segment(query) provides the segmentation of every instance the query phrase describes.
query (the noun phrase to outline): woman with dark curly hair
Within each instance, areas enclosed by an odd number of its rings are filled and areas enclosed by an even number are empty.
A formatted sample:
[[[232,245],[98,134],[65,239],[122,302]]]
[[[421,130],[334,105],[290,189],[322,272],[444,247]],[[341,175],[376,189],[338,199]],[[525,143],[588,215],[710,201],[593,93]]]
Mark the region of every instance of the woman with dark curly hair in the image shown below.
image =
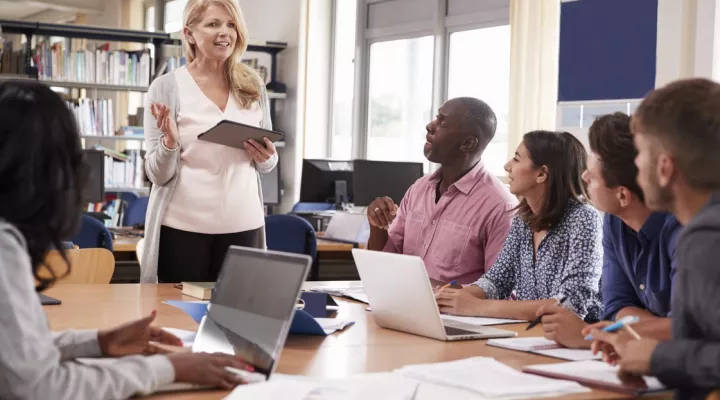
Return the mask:
[[[246,368],[240,360],[232,356],[221,354],[184,353],[160,355],[150,341],[181,346],[179,339],[150,325],[155,316],[154,312],[143,318],[109,330],[69,331],[51,333],[36,292],[49,287],[61,277],[43,261],[51,249],[62,249],[61,241],[72,236],[79,227],[82,204],[82,191],[89,170],[85,162],[75,121],[72,114],[57,94],[43,84],[27,81],[12,81],[0,84],[0,327],[0,399],[116,399],[127,398],[137,393],[148,393],[174,381],[231,388],[239,383],[237,376],[227,371],[225,367]],[[118,357],[112,360],[91,366],[77,361],[81,357]]]

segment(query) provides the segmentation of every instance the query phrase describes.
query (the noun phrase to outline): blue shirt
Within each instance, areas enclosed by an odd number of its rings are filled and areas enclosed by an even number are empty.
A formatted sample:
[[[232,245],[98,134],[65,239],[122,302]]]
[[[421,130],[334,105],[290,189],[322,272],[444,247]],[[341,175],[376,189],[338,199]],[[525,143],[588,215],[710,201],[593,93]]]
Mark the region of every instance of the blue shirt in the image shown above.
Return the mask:
[[[510,230],[499,256],[489,271],[474,284],[482,288],[489,299],[508,299],[514,290],[518,300],[537,300],[567,297],[564,305],[588,322],[596,322],[602,315],[602,305],[599,286],[602,268],[602,216],[590,205],[571,200],[568,205],[560,222],[549,230],[538,246],[536,259],[534,261],[533,234],[529,226],[518,215],[513,218]]]
[[[671,215],[664,213],[652,213],[638,233],[630,228],[618,217],[608,214],[604,218],[603,237],[604,259],[602,278],[602,292],[604,304],[604,319],[614,320],[617,312],[626,307],[636,307],[644,309],[660,317],[670,316],[672,286],[676,270],[675,251],[677,237],[682,225]]]

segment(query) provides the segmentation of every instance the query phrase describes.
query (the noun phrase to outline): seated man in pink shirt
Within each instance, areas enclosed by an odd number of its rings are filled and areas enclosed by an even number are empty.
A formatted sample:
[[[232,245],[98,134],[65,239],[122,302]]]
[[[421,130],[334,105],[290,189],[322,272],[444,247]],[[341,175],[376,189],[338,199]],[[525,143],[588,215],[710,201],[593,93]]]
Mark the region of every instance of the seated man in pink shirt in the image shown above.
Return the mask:
[[[481,160],[482,153],[494,136],[496,128],[496,116],[487,104],[475,98],[456,98],[448,101],[439,109],[437,117],[428,125],[424,153],[428,160],[441,165],[438,171],[420,179],[408,189],[399,207],[388,197],[378,198],[371,203],[367,210],[371,231],[367,247],[372,250],[419,256],[423,258],[431,279],[446,282],[456,281],[461,284],[473,283],[490,268],[501,250],[511,224],[512,211],[517,204],[517,200],[499,179],[488,171]]]

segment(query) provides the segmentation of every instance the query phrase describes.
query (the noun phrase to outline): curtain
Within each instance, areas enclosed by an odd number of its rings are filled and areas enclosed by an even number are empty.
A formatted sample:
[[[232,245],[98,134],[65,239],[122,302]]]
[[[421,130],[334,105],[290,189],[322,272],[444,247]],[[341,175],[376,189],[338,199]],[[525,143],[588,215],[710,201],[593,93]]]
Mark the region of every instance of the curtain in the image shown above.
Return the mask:
[[[511,45],[509,114],[508,129],[508,158],[512,157],[518,144],[522,141],[523,134],[536,129],[556,130],[558,75],[560,10],[560,0],[511,0],[510,7]]]

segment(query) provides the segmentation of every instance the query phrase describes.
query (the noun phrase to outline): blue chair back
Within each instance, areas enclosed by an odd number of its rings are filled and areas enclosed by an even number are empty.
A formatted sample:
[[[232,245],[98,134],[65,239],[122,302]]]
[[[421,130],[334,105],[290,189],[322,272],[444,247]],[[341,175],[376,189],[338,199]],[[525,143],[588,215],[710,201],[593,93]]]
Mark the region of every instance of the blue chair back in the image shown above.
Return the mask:
[[[136,193],[134,192],[124,192],[119,194],[119,198],[123,201],[125,202],[127,208],[128,207],[129,208],[132,204],[133,203],[141,197]]]
[[[293,213],[312,212],[320,212],[324,211],[335,210],[336,208],[335,204],[323,203],[305,203],[301,202],[294,205],[292,211]]]
[[[317,240],[314,229],[310,223],[299,216],[287,214],[265,216],[266,240],[268,249],[272,250],[292,253],[309,255],[313,260],[313,266],[309,277],[313,280],[318,280],[318,273]]]
[[[112,252],[113,250],[113,243],[112,236],[107,227],[100,221],[88,215],[82,215],[82,225],[80,230],[76,236],[71,241],[80,248],[104,248]]]
[[[149,197],[142,197],[133,201],[128,207],[125,212],[123,219],[122,226],[133,226],[137,224],[144,224],[149,201]]]

